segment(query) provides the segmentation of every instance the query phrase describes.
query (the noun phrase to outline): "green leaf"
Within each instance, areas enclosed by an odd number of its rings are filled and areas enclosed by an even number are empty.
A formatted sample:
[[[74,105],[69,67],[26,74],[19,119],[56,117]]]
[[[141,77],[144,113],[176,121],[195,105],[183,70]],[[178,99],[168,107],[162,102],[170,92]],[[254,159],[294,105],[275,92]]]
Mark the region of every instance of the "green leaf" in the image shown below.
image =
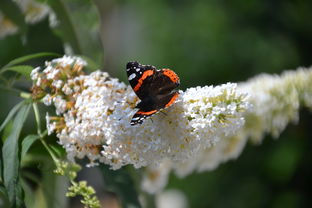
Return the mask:
[[[4,185],[3,182],[3,165],[2,150],[3,144],[5,140],[10,134],[13,130],[12,131],[13,127],[13,122],[14,121],[10,120],[5,127],[3,131],[1,140],[0,141],[1,143],[0,148],[1,146],[0,150],[1,156],[0,155],[1,165],[1,175],[0,173],[1,178],[1,182],[0,184],[3,185]]]
[[[43,52],[41,53],[37,53],[24,56],[17,58],[9,62],[4,68],[15,65],[22,63],[29,60],[42,57],[51,56],[60,56],[60,55],[56,53],[47,52]]]
[[[16,207],[25,207],[24,204],[25,204],[24,201],[24,191],[20,182],[17,184],[16,185]]]
[[[134,182],[130,175],[124,168],[117,170],[110,170],[108,166],[101,165],[99,167],[104,178],[104,181],[106,185],[106,189],[110,191],[112,191],[117,194],[120,199],[122,206],[123,207],[127,208],[134,207],[140,208],[141,206],[139,202],[138,197],[137,191],[136,191]]]
[[[13,71],[17,72],[22,75],[26,77],[27,79],[31,79],[30,76],[31,71],[33,70],[33,67],[28,65],[19,65],[17,66],[12,66],[4,69],[3,71]]]
[[[21,154],[21,158],[23,158],[25,156],[32,144],[40,138],[38,135],[29,135],[23,139],[21,149],[22,147]]]
[[[9,202],[8,196],[6,191],[4,187],[2,186],[0,186],[0,201],[2,206],[5,207],[10,207]]]
[[[0,187],[3,183],[3,179],[2,175],[3,171],[3,163],[2,154],[2,150],[0,147]],[[2,148],[3,144],[1,138],[0,141],[0,145]]]
[[[34,204],[33,206],[35,199],[36,201],[34,191],[31,186],[27,183],[25,179],[21,178],[21,181],[20,182],[22,187],[25,192],[25,196],[24,198],[25,204],[27,208],[34,207]]]
[[[21,188],[19,182],[19,147],[18,142],[21,131],[24,123],[28,115],[31,105],[27,104],[22,106],[16,115],[13,121],[13,126],[12,130],[5,141],[2,148],[3,166],[3,174],[4,184],[7,190],[8,195],[10,201],[13,206],[21,203],[22,197],[22,193]]]
[[[13,107],[4,121],[1,125],[0,128],[0,132],[2,131],[7,124],[12,118],[15,114],[22,106],[25,102],[26,101],[23,101],[19,103]]]

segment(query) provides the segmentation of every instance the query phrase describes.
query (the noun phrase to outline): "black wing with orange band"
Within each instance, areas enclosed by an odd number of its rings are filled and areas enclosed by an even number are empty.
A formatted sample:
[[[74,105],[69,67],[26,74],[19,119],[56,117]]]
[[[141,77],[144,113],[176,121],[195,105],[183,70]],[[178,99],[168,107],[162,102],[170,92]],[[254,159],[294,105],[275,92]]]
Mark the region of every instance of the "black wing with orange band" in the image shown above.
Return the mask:
[[[146,85],[146,83],[150,83],[152,82],[147,80],[152,80],[152,78],[155,74],[156,73],[156,69],[154,66],[150,65],[142,65],[137,62],[128,62],[126,68],[129,82],[134,91],[141,100],[143,100],[146,95],[146,89],[143,90],[142,86],[144,85],[142,84]],[[147,86],[148,88],[150,87],[148,86]]]

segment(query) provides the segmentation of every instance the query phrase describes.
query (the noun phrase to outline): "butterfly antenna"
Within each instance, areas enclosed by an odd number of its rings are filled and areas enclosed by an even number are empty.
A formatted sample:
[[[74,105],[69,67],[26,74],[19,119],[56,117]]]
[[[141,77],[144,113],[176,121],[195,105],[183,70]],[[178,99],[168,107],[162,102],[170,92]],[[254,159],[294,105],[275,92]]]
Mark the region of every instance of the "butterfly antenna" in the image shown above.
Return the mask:
[[[166,116],[168,115],[165,113],[166,112],[161,111],[159,112],[163,114]]]
[[[130,112],[129,114],[125,116],[126,115],[124,115],[117,120],[119,121],[125,118],[126,117],[130,117],[130,115],[134,112]]]

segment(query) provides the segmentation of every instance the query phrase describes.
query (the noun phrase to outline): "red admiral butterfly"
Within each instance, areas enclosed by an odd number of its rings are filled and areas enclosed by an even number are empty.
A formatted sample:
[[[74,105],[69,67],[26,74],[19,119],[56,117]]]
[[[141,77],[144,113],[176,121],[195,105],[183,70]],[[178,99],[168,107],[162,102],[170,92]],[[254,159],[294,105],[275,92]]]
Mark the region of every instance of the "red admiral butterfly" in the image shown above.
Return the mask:
[[[134,114],[130,123],[131,125],[142,124],[144,119],[156,113],[162,109],[166,108],[172,105],[177,98],[179,94],[175,89],[179,86],[180,82],[179,78],[176,73],[169,69],[165,69],[157,70],[154,66],[150,65],[142,65],[137,62],[129,62],[126,67],[129,82],[134,91],[141,101],[136,107],[136,108],[140,109]]]

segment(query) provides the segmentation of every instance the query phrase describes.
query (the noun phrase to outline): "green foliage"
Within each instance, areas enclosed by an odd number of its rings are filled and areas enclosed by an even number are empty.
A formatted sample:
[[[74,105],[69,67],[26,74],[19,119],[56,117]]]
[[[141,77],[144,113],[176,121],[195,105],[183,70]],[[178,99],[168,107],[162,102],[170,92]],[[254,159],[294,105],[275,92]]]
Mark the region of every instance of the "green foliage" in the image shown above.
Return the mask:
[[[74,180],[77,176],[77,172],[81,170],[81,168],[78,164],[74,163],[70,163],[63,161],[58,161],[56,162],[56,166],[57,168],[53,171],[57,174],[68,177],[70,180]]]
[[[27,61],[37,58],[39,58],[51,56],[58,56],[60,55],[56,53],[46,52],[43,52],[39,53],[27,55],[20,57],[17,58],[11,61],[6,65],[5,66],[2,70],[5,70],[6,67],[10,67],[15,65],[20,64]]]
[[[21,147],[22,147],[21,154],[21,158],[24,158],[29,149],[33,143],[37,141],[40,137],[41,136],[35,135],[29,135],[27,136],[23,139]]]
[[[98,208],[100,207],[100,203],[96,196],[94,196],[96,193],[94,189],[90,186],[88,186],[86,181],[82,181],[76,182],[73,180],[77,177],[77,173],[81,168],[78,164],[65,162],[66,161],[57,161],[56,163],[57,169],[53,171],[57,174],[68,177],[70,179],[71,185],[68,189],[68,191],[66,194],[67,197],[71,197],[82,196],[82,198],[81,203],[85,205],[84,207],[87,208]]]
[[[19,181],[19,165],[20,167],[19,160],[20,162],[19,153],[19,145],[18,143],[21,130],[25,121],[27,117],[31,106],[28,104],[24,104],[20,109],[13,121],[13,127],[10,135],[5,139],[4,144],[2,148],[3,168],[3,181],[8,193],[9,199],[12,205],[18,206],[22,206],[23,202],[22,197],[22,192],[21,187]]]
[[[68,197],[82,196],[83,198],[80,202],[86,206],[83,207],[88,208],[100,208],[100,204],[96,196],[91,196],[95,194],[95,193],[94,189],[90,186],[87,186],[87,182],[85,181],[80,181],[77,183],[73,182],[72,184],[73,185],[69,187],[69,190],[66,195]]]
[[[33,69],[33,67],[26,65],[20,65],[16,66],[7,67],[3,70],[2,71],[2,72],[7,71],[13,71],[19,73],[25,77],[30,80],[30,74]]]
[[[0,127],[0,132],[5,128],[9,121],[11,121],[11,120],[18,110],[24,105],[25,105],[25,104],[24,100],[23,102],[21,102],[14,106],[10,111],[6,118],[3,122]]]

